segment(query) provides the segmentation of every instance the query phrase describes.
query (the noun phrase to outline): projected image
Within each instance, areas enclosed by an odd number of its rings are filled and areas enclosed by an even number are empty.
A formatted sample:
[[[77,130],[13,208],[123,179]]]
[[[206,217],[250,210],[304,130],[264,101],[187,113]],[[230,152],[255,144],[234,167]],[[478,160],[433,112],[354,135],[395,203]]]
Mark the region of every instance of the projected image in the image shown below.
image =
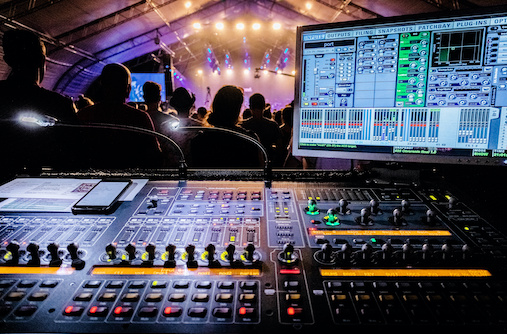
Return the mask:
[[[132,78],[131,89],[129,100],[133,102],[144,102],[143,93],[143,86],[146,81],[152,81],[157,83],[161,85],[162,89],[161,94],[161,102],[166,100],[165,73],[131,73]]]

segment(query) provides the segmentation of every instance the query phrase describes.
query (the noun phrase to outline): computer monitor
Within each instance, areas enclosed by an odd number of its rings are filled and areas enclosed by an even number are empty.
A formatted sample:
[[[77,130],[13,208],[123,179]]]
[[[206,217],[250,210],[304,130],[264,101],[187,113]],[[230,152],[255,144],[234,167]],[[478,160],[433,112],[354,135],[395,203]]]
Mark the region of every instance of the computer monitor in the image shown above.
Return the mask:
[[[507,7],[480,13],[410,16],[325,24],[297,27],[296,76],[293,155],[300,156],[413,162],[507,165]]]
[[[166,101],[166,94],[165,73],[131,73],[131,89],[129,97],[129,101],[136,102],[144,102],[143,93],[143,87],[144,83],[148,81],[152,81],[157,83],[161,85],[161,101]]]

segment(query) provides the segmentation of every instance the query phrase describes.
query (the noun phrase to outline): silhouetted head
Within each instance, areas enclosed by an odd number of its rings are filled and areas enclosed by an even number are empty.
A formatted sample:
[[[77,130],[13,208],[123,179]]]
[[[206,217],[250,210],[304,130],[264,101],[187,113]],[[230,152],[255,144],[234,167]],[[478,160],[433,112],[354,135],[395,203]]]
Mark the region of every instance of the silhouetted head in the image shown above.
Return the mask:
[[[263,95],[259,93],[256,93],[252,95],[249,100],[250,108],[253,111],[263,111],[266,105],[264,96]]]
[[[236,86],[229,85],[227,86],[223,86],[216,94],[212,103],[212,111],[208,118],[208,123],[215,126],[232,127],[237,124],[241,108],[244,98],[242,89]]]
[[[189,92],[186,88],[182,87],[177,87],[174,91],[172,96],[170,100],[170,104],[174,109],[178,111],[178,116],[188,117],[190,110],[194,104],[195,100],[195,96]]]
[[[208,112],[206,108],[204,107],[199,107],[197,110],[197,114],[198,114],[200,118],[204,118],[206,117]]]
[[[102,87],[104,94],[104,100],[109,101],[119,101],[124,102],[127,97],[129,96],[131,88],[131,74],[127,67],[121,64],[116,63],[112,63],[105,66],[102,71],[100,79]]]
[[[283,123],[288,126],[292,128],[293,126],[293,118],[294,108],[290,106],[286,106],[282,111],[282,115]]]
[[[161,85],[155,82],[151,81],[146,81],[143,85],[143,97],[145,102],[148,103],[156,103],[161,101]]]
[[[44,76],[45,66],[45,58],[46,50],[44,45],[40,38],[35,34],[29,31],[23,30],[9,30],[4,33],[3,40],[4,60],[12,69],[12,75],[20,77],[21,76],[31,80],[36,80],[37,84],[41,82]]]

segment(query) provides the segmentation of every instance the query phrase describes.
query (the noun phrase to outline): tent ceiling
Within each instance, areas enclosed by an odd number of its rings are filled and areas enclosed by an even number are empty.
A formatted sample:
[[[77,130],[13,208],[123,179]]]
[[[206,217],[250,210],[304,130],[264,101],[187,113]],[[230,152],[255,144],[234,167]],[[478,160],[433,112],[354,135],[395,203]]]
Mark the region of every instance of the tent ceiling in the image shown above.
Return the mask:
[[[287,46],[293,47],[295,43],[295,26],[327,22],[337,22],[399,15],[474,8],[506,4],[506,0],[387,0],[383,1],[371,0],[85,0],[0,0],[0,19],[2,23],[1,32],[10,29],[31,29],[42,37],[48,49],[48,69],[43,85],[74,97],[83,92],[99,73],[104,65],[111,62],[125,62],[162,48],[173,55],[175,68],[184,75],[190,75],[197,67],[205,65],[205,45],[211,45],[219,57],[227,50],[233,57],[239,57],[247,45],[253,60],[261,58],[266,50],[272,49],[275,55]],[[232,24],[240,20],[248,23],[259,22],[265,24],[280,22],[284,28],[277,32],[246,31],[240,35],[233,29],[225,29],[219,33],[214,30],[214,24],[219,21]],[[0,66],[0,75],[4,79],[8,73],[8,67],[2,62]],[[197,21],[201,23],[202,29],[194,29],[191,24]]]

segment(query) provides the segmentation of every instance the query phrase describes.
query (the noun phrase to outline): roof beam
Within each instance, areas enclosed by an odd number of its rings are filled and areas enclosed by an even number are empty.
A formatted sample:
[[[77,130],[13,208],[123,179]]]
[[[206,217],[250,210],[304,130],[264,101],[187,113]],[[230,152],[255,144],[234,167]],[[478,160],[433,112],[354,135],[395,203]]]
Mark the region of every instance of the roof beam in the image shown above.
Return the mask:
[[[332,5],[325,1],[321,0],[315,0],[316,2],[328,7],[337,11],[332,20],[333,21],[335,21],[338,16],[348,7],[351,7],[365,13],[370,16],[373,16],[369,18],[375,18],[382,17],[382,15],[355,4],[353,4],[351,0],[346,0],[342,2],[342,5],[338,6],[336,6]],[[365,19],[365,18],[358,15],[355,15],[354,12],[347,12],[346,14],[356,19]]]
[[[18,19],[41,10],[49,7],[63,1],[64,0],[18,0],[14,0],[0,6],[0,13],[4,13],[4,15],[10,19]]]

